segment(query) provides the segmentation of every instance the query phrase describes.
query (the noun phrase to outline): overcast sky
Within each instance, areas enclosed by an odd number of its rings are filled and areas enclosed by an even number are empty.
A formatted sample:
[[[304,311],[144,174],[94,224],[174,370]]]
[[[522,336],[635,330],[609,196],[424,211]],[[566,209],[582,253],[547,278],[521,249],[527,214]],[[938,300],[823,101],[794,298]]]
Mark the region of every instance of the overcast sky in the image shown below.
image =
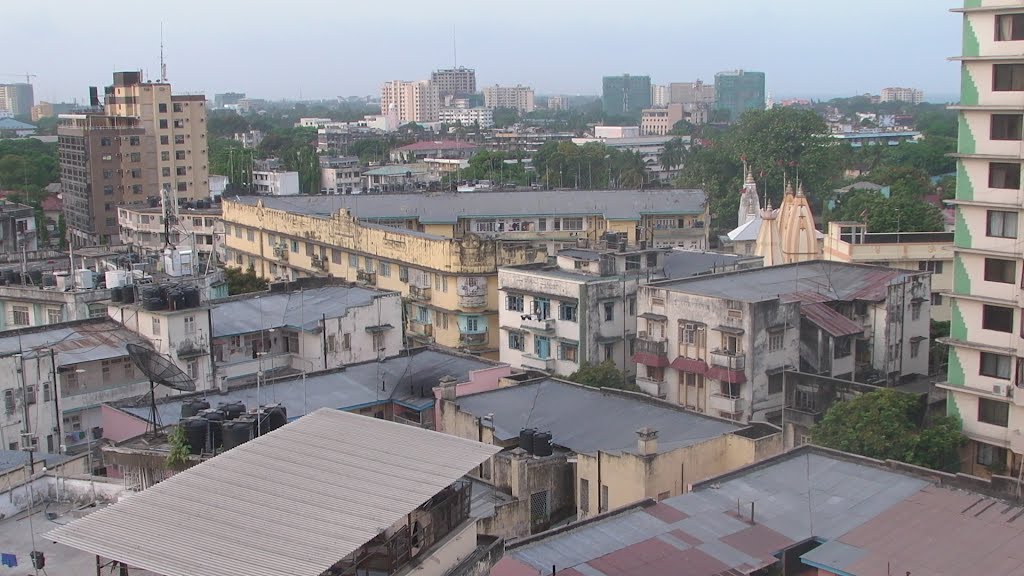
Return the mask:
[[[766,72],[768,88],[775,97],[853,95],[895,85],[922,88],[927,98],[954,97],[958,89],[958,66],[945,60],[959,52],[961,16],[947,12],[956,0],[649,0],[644,2],[616,0],[429,0],[352,1],[344,0],[176,0],[169,2],[131,0],[107,8],[109,0],[3,0],[4,48],[0,53],[0,82],[18,81],[7,73],[34,72],[36,100],[86,100],[88,86],[110,84],[112,71],[141,69],[155,79],[158,73],[160,25],[163,21],[169,77],[176,91],[208,94],[235,90],[262,98],[315,98],[375,94],[384,80],[428,78],[431,69],[453,65],[453,26],[457,40],[459,64],[477,69],[478,84],[531,84],[539,94],[599,94],[603,74],[648,74],[656,84],[701,79],[711,82],[716,71],[741,68]]]

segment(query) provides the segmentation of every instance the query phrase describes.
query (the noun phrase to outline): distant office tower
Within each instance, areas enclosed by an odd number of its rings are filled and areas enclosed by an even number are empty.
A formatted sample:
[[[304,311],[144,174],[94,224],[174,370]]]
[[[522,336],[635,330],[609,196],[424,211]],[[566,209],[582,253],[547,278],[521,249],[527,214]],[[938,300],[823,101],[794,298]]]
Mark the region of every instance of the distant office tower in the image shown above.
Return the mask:
[[[535,108],[534,99],[534,93],[533,89],[527,86],[515,85],[517,86],[503,86],[495,85],[483,87],[484,102],[484,106],[488,108],[509,108],[517,110],[523,113],[528,113],[533,112]]]
[[[743,113],[750,110],[763,110],[765,106],[765,73],[737,70],[715,74],[715,90],[716,96],[715,109],[725,115],[724,119],[731,122],[738,120]]]
[[[613,115],[634,115],[639,116],[642,110],[651,106],[651,82],[649,76],[632,76],[625,74],[621,76],[607,76],[603,78],[603,89],[602,93],[603,109],[606,114]]]
[[[0,112],[6,112],[8,115],[29,117],[34,103],[34,95],[32,85],[27,83],[16,83],[12,84],[0,84]]]
[[[62,115],[58,131],[58,141],[63,207],[69,242],[76,247],[118,243],[117,205],[124,203],[143,203],[147,197],[159,194],[154,136],[146,131],[139,118],[115,116],[98,113]]]
[[[216,94],[214,98],[214,108],[236,107],[240,101],[246,98],[245,93],[241,93],[227,92],[229,93]]]
[[[119,72],[114,74],[114,84],[105,88],[105,106],[107,115],[138,118],[146,133],[155,138],[159,189],[169,188],[179,200],[192,200],[209,198],[209,180],[206,117],[206,99],[204,95],[174,95],[168,82],[143,82],[139,72]]]
[[[476,77],[474,69],[460,67],[458,68],[444,69],[436,70],[432,72],[430,81],[437,92],[439,97],[443,99],[447,97],[465,96],[476,92]]]
[[[892,87],[882,88],[879,100],[882,102],[906,102],[914,104],[920,104],[923,100],[923,91],[914,88]]]
[[[549,96],[547,100],[547,108],[550,110],[568,110],[568,98],[564,96]]]
[[[670,95],[668,86],[664,85],[659,85],[651,84],[651,91],[652,107],[664,107],[668,105],[669,101],[669,95]]]
[[[669,102],[687,105],[702,104],[713,104],[715,99],[715,86],[712,84],[706,84],[699,80],[692,82],[674,82],[669,84]]]
[[[410,81],[395,80],[383,84],[381,91],[381,114],[387,114],[393,104],[397,113],[399,124],[405,124],[411,122],[437,122],[440,105],[437,91],[430,81],[426,80]]]
[[[52,103],[43,101],[31,108],[31,118],[34,123],[41,119],[71,112],[77,105],[70,103]]]

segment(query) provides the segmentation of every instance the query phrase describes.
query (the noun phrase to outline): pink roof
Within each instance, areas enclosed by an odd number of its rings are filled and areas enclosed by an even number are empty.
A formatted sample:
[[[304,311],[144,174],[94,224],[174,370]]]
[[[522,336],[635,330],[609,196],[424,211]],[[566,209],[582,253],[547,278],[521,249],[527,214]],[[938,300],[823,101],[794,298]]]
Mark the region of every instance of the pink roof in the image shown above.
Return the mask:
[[[474,149],[479,147],[475,144],[459,141],[422,141],[400,147],[395,151],[418,151],[433,150],[456,149]]]
[[[61,211],[63,206],[63,201],[57,194],[51,194],[44,198],[41,203],[41,207],[44,212],[57,211]]]

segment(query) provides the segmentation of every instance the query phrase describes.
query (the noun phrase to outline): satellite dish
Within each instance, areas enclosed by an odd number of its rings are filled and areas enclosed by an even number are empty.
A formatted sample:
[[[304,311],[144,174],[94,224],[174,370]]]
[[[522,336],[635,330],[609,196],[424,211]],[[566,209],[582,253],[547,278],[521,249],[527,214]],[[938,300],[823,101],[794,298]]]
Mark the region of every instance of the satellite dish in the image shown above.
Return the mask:
[[[151,420],[154,434],[159,427],[158,413],[156,408],[155,391],[155,386],[159,384],[178,391],[187,392],[194,391],[196,387],[194,380],[177,367],[170,358],[151,349],[137,344],[130,343],[126,345],[129,357],[133,362],[149,379],[150,391]]]

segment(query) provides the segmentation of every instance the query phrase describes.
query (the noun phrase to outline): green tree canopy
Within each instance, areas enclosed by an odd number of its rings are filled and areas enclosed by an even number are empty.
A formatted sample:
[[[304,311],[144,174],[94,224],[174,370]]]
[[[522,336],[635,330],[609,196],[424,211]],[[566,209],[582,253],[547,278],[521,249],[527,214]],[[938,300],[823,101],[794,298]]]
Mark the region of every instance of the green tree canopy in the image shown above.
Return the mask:
[[[599,364],[583,363],[577,371],[568,376],[568,380],[589,386],[600,388],[610,388],[630,390],[636,390],[635,385],[631,384],[625,374],[619,370],[611,360],[607,360]]]
[[[964,443],[959,420],[945,416],[932,418],[925,427],[919,424],[924,418],[924,407],[917,396],[890,389],[882,389],[834,404],[812,431],[813,442],[819,445],[878,459],[890,459],[944,471],[955,472],[959,470],[958,448]]]
[[[243,272],[240,268],[229,267],[225,269],[225,274],[228,284],[228,289],[229,295],[243,294],[262,291],[266,290],[268,286],[268,281],[256,275],[254,268],[251,266]]]
[[[59,181],[60,177],[56,145],[45,143],[33,138],[0,140],[0,188],[34,193],[51,183]]]
[[[858,190],[848,193],[839,198],[837,207],[831,214],[831,220],[865,222],[869,233],[915,232],[935,232],[944,230],[944,220],[942,212],[935,206],[915,198],[902,195],[886,198],[880,193],[869,190]]]

